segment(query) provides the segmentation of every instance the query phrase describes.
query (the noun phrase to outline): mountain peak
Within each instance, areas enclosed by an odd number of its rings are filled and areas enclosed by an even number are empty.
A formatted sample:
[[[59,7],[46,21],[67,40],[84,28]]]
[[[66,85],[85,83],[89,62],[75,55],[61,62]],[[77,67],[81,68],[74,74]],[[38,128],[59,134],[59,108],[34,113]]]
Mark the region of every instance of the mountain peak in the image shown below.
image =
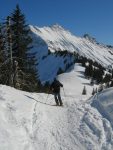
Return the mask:
[[[54,29],[58,29],[62,30],[63,29],[64,31],[64,28],[60,25],[58,23],[54,24],[50,27]]]
[[[97,43],[96,39],[90,35],[88,34],[84,34],[84,36],[83,37],[93,43]]]

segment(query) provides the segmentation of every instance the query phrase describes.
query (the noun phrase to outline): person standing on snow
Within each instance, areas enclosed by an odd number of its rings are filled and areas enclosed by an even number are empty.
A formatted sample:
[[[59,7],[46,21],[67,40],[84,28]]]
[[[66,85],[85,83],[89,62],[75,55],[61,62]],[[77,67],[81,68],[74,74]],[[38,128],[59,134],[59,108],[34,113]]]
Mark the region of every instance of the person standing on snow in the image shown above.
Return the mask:
[[[57,107],[58,105],[61,106],[63,105],[60,94],[60,87],[64,87],[63,86],[57,79],[56,81],[56,77],[54,81],[51,85],[51,89],[54,95],[55,100]]]

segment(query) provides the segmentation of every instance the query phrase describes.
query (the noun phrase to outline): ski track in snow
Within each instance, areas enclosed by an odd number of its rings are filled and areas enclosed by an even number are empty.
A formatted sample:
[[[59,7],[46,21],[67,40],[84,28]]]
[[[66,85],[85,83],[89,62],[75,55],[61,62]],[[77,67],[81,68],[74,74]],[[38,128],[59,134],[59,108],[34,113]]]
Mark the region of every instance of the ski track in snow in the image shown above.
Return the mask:
[[[0,150],[61,150],[113,150],[113,133],[111,125],[107,118],[103,117],[96,108],[91,105],[93,100],[97,100],[98,96],[91,97],[92,88],[88,83],[90,82],[84,78],[79,77],[84,75],[82,73],[85,69],[78,65],[75,65],[74,70],[59,76],[59,80],[64,84],[65,91],[61,90],[62,99],[65,106],[61,107],[53,106],[55,104],[53,95],[49,95],[48,100],[47,99],[47,94],[39,93],[38,94],[34,93],[29,93],[17,90],[13,88],[5,86],[0,85],[0,120],[1,118],[0,127]],[[83,88],[85,82],[87,84],[88,96],[81,96],[81,92]]]

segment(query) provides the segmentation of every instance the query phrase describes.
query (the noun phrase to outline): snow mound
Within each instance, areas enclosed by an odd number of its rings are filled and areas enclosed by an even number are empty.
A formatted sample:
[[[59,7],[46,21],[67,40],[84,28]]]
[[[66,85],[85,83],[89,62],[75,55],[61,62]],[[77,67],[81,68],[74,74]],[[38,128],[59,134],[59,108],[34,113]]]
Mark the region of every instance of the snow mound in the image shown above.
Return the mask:
[[[95,96],[93,99],[92,106],[96,107],[101,114],[106,118],[109,120],[112,125],[113,128],[113,88],[109,88],[105,90],[104,90],[96,95]]]

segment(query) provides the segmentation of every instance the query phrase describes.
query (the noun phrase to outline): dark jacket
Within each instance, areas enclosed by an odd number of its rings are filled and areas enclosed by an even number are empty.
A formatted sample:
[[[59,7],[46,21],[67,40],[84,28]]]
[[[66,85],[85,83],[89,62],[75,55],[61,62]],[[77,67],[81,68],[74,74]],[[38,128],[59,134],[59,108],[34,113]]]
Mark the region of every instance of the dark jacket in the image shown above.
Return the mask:
[[[63,86],[58,80],[54,80],[54,81],[51,86],[51,88],[54,94],[55,93],[59,93],[60,91],[60,87],[64,87]]]

